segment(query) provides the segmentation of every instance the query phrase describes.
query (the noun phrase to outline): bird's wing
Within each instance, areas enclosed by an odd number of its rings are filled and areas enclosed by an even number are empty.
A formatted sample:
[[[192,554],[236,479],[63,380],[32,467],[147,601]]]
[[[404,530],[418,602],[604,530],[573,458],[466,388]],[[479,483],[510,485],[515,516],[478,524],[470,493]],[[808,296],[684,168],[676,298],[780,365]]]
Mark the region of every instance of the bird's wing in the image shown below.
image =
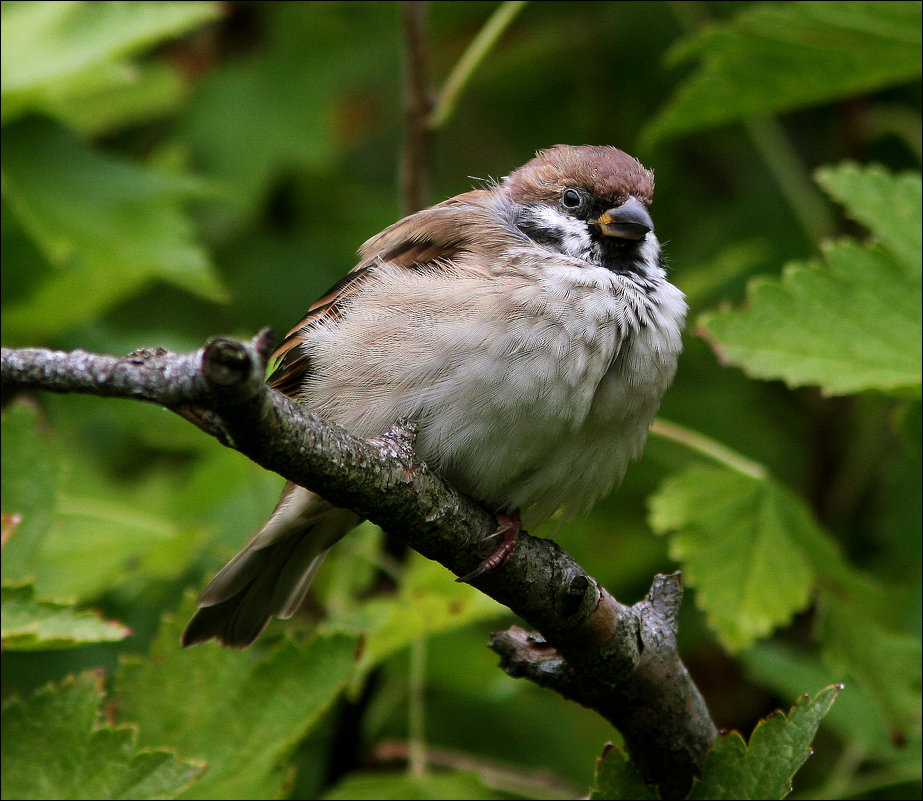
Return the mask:
[[[309,352],[301,346],[311,328],[336,321],[365,282],[384,264],[409,270],[432,269],[453,264],[461,254],[478,249],[483,244],[472,240],[472,218],[483,214],[490,193],[486,190],[474,190],[404,218],[368,240],[360,250],[361,261],[345,276],[313,303],[304,317],[289,333],[271,358],[278,363],[267,382],[277,390],[293,396],[297,395],[311,366]]]

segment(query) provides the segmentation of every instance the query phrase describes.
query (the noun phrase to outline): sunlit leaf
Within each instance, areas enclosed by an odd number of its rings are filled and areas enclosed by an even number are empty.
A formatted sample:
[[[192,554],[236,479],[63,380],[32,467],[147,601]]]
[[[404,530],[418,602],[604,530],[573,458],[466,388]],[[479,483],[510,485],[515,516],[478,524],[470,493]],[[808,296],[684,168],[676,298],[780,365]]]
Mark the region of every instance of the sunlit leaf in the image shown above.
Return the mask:
[[[696,603],[704,609],[713,628],[728,647],[735,650],[753,643],[806,607],[814,581],[814,570],[800,540],[817,538],[816,524],[796,496],[770,479],[760,480],[721,468],[693,467],[668,479],[650,499],[650,525],[660,534],[671,533],[670,555],[682,563],[684,581],[696,588]]]
[[[75,609],[71,604],[35,599],[34,585],[2,586],[2,625],[0,629],[3,649],[16,650],[42,650],[72,647],[92,642],[115,641],[123,639],[131,634],[130,630],[120,624],[103,620],[96,612]]]
[[[921,71],[920,55],[921,42],[920,9],[918,2],[849,2],[808,2],[747,4],[730,22],[711,24],[673,49],[671,59],[675,63],[700,59],[700,68],[679,89],[644,132],[648,143],[689,132],[755,116],[779,113],[872,91],[918,78]]]
[[[120,88],[137,81],[137,73],[122,60],[163,40],[183,34],[220,15],[220,4],[208,2],[141,2],[3,2],[2,7],[2,45],[0,90],[2,94],[2,118],[5,123],[30,111],[42,111],[55,115],[60,105],[109,88]]]
[[[824,263],[790,264],[780,279],[760,278],[750,283],[746,306],[740,310],[725,309],[700,316],[698,323],[723,360],[742,367],[752,376],[767,379],[781,379],[793,386],[815,384],[833,396],[876,389],[902,396],[919,397],[923,364],[923,326],[921,322],[921,209],[919,176],[892,176],[877,168],[862,169],[850,166],[821,172],[822,183],[847,200],[849,213],[870,226],[882,241],[866,245],[846,240],[830,243],[824,248]]]
[[[920,173],[893,174],[878,165],[863,166],[852,163],[818,169],[816,177],[818,182],[828,194],[845,207],[848,214],[864,226],[891,251],[901,259],[909,277],[920,278],[923,247],[923,193]]]

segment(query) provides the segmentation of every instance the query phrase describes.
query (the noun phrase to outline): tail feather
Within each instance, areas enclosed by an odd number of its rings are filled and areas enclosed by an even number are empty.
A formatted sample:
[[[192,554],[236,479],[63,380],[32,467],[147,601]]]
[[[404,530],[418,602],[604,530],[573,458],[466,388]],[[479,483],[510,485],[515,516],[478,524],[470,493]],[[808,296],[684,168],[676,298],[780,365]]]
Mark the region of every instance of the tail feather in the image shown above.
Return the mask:
[[[303,488],[288,485],[270,520],[251,540],[215,577],[200,595],[199,608],[187,625],[182,636],[183,646],[189,646],[215,638],[225,645],[243,649],[255,640],[274,616],[289,617],[297,611],[329,548],[362,520],[353,513],[331,505]]]

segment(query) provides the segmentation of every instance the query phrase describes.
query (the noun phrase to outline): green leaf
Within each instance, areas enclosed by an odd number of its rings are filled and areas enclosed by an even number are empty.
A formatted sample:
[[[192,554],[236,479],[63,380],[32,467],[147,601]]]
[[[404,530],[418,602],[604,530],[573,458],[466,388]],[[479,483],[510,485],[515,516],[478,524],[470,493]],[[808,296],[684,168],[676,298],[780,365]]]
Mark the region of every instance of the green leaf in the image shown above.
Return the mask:
[[[134,576],[143,576],[147,581],[156,576],[174,578],[187,566],[189,555],[202,531],[174,520],[168,508],[153,512],[158,495],[166,505],[166,488],[159,492],[153,476],[145,488],[152,497],[129,497],[124,487],[105,487],[105,476],[93,475],[84,480],[99,480],[98,494],[63,495],[59,499],[55,525],[43,544],[41,569],[37,576],[37,587],[43,596],[63,596],[90,599]],[[80,464],[83,470],[92,470],[92,465]]]
[[[660,797],[655,788],[646,784],[639,772],[626,753],[620,747],[609,743],[602,756],[597,759],[595,779],[590,794],[591,801],[616,801],[621,799],[643,801],[655,801]]]
[[[222,300],[225,294],[212,271],[205,250],[195,242],[192,224],[181,208],[189,197],[203,194],[202,186],[188,178],[163,175],[89,150],[67,131],[44,120],[30,119],[5,128],[2,143],[3,193],[22,225],[56,272],[41,284],[32,297],[3,311],[4,333],[43,339],[88,321],[117,302],[136,293],[153,279],[165,280],[209,300]]]
[[[133,799],[174,798],[194,781],[204,768],[199,764],[177,760],[174,754],[165,750],[139,749],[136,744],[137,733],[134,727],[99,725],[104,698],[101,676],[93,672],[67,679],[59,685],[48,685],[25,701],[14,697],[4,705],[2,720],[2,793],[4,798],[39,799]]]
[[[2,414],[2,446],[0,477],[2,484],[2,512],[9,537],[4,539],[2,565],[2,577],[4,581],[20,582],[35,576],[38,568],[37,557],[50,528],[55,512],[60,469],[57,451],[50,436],[38,430],[39,417],[36,408],[26,403],[16,403]]]
[[[821,168],[816,172],[816,180],[831,197],[846,207],[847,213],[873,233],[876,238],[901,259],[909,277],[920,278],[923,247],[923,194],[920,173],[906,173],[895,175],[877,165],[862,166],[848,162],[837,166]]]
[[[285,641],[255,659],[255,653],[235,651],[210,643],[185,650],[178,645],[183,622],[167,619],[153,646],[149,660],[125,659],[118,678],[118,696],[126,717],[139,722],[143,743],[167,743],[182,753],[208,763],[208,771],[193,790],[196,798],[228,798],[279,797],[286,778],[277,768],[346,686],[357,657],[359,638],[340,634],[317,636],[306,645]],[[184,604],[179,619],[184,621],[195,607],[191,601]]]
[[[182,102],[187,99],[191,91],[191,87],[173,65],[154,61],[150,64],[138,65],[134,72],[133,80],[125,86],[111,87],[72,99],[62,99],[56,102],[55,118],[76,129],[81,135],[98,137],[131,125],[137,125],[153,121],[178,110]]]
[[[797,695],[803,687],[838,681],[847,688],[825,719],[825,728],[835,733],[845,743],[857,743],[872,758],[878,761],[916,765],[919,776],[920,754],[903,746],[903,740],[895,741],[893,728],[883,713],[881,706],[861,681],[854,679],[847,669],[836,671],[823,664],[818,656],[810,653],[803,647],[770,640],[742,653],[738,657],[746,671],[748,679],[782,697]],[[919,673],[918,666],[912,666],[906,675],[909,681],[915,669]],[[882,672],[894,679],[895,670],[886,669]]]
[[[890,736],[905,740],[914,730],[919,731],[920,721],[923,645],[919,636],[890,630],[869,615],[866,608],[839,594],[823,593],[818,604],[822,611],[818,628],[818,636],[822,643],[824,661],[841,676],[853,675],[871,695],[888,725]]]
[[[720,737],[706,759],[701,779],[696,780],[688,799],[783,799],[792,791],[792,778],[811,754],[810,747],[821,721],[832,705],[841,688],[834,686],[823,689],[812,699],[806,695],[798,700],[787,717],[780,710],[760,722],[755,728],[748,745],[736,731]]]
[[[3,586],[0,595],[2,602],[2,625],[0,629],[3,649],[23,651],[57,649],[79,646],[86,643],[121,640],[130,635],[132,631],[118,623],[103,621],[97,613],[89,611],[79,611],[69,604],[36,599],[33,584],[16,586]]]
[[[2,77],[0,81],[4,123],[31,111],[56,112],[60,103],[79,99],[102,89],[125,87],[137,80],[137,74],[120,61],[163,40],[181,35],[221,15],[220,4],[207,2],[3,2],[0,29]]]
[[[181,119],[181,133],[208,174],[233,187],[233,197],[240,213],[252,213],[275,177],[297,165],[300,170],[322,173],[355,144],[394,124],[383,108],[357,115],[356,97],[375,96],[368,94],[384,90],[386,96],[399,91],[396,79],[400,72],[398,19],[386,3],[354,2],[346,5],[335,3],[278,3],[261,18],[266,25],[260,57],[230,60],[206,76]],[[374,42],[375,58],[369,58],[369,42]]]
[[[747,306],[741,310],[726,309],[701,316],[697,322],[725,361],[742,367],[753,377],[784,380],[791,386],[815,384],[833,396],[876,389],[902,396],[920,397],[923,365],[923,328],[922,317],[920,175],[891,176],[878,167],[863,169],[850,165],[820,172],[820,182],[838,198],[843,198],[851,215],[869,225],[882,242],[863,246],[847,240],[828,244],[823,251],[826,264],[792,264],[785,269],[781,280],[760,277],[749,284]]]
[[[386,598],[376,598],[366,603],[358,613],[350,616],[341,616],[331,625],[332,629],[360,632],[364,635],[364,646],[352,685],[352,691],[356,692],[369,671],[388,657],[418,639],[453,630],[479,620],[494,618],[505,613],[505,608],[469,585],[455,582],[453,574],[437,563],[414,554],[410,558],[398,595]]]
[[[732,21],[709,26],[674,48],[669,58],[674,64],[699,59],[700,69],[686,81],[648,126],[643,137],[649,145],[662,139],[760,115],[775,114],[866,93],[919,78],[921,70],[920,58],[921,38],[919,2],[814,2],[747,5]]]
[[[696,603],[702,608],[722,642],[733,651],[766,636],[808,605],[814,580],[814,569],[801,541],[820,537],[812,518],[797,496],[770,479],[760,480],[723,468],[695,466],[668,479],[650,499],[650,526],[659,534],[671,533],[670,556],[682,562],[684,580],[696,589]]]
[[[508,799],[520,796],[490,788],[474,773],[430,772],[423,776],[415,776],[406,774],[368,773],[354,773],[347,776],[322,797],[328,801],[336,799],[382,799],[405,800],[472,799]]]

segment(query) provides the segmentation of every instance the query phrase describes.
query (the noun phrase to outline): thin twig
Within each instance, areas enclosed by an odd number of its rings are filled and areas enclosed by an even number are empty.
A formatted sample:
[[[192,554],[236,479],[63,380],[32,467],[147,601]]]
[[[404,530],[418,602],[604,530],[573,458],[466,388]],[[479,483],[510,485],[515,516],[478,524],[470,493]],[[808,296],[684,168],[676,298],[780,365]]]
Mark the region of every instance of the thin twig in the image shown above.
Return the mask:
[[[445,124],[455,111],[462,93],[478,67],[518,14],[526,4],[525,0],[508,0],[498,7],[479,32],[459,59],[446,81],[428,120],[428,127],[432,130],[437,130]]]
[[[713,439],[693,430],[657,417],[649,429],[651,434],[680,444],[705,456],[727,467],[757,480],[765,480],[768,476],[768,471],[764,466],[743,456]]]

